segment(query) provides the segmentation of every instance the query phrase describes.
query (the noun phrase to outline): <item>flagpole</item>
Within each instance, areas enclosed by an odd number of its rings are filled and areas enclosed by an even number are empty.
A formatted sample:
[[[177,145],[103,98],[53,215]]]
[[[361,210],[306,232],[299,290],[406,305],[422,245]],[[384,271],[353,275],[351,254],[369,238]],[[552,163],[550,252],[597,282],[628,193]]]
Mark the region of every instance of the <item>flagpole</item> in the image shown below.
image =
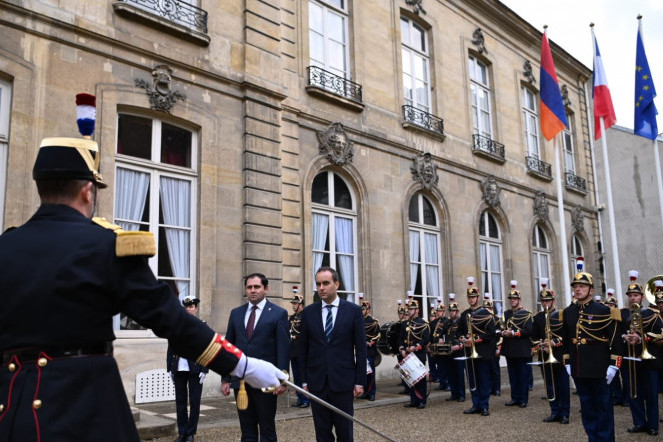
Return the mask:
[[[619,308],[623,307],[622,287],[621,283],[619,258],[615,222],[613,199],[612,194],[610,173],[608,157],[607,142],[606,140],[607,136],[605,128],[604,118],[599,118],[603,151],[603,156],[605,173],[605,177],[607,192],[608,212],[612,250],[612,258],[614,270],[614,278],[618,304]]]
[[[655,160],[655,165],[658,187],[659,203],[662,223],[663,225],[663,180],[660,163],[658,144],[658,133],[656,137],[653,141],[653,144]]]
[[[571,298],[569,288],[570,287],[568,249],[566,235],[566,231],[564,209],[560,160],[559,135],[554,137],[553,141],[555,156],[555,169],[557,185],[557,201],[560,230],[561,244],[561,252],[563,267],[563,276],[565,301],[567,305],[571,303]]]

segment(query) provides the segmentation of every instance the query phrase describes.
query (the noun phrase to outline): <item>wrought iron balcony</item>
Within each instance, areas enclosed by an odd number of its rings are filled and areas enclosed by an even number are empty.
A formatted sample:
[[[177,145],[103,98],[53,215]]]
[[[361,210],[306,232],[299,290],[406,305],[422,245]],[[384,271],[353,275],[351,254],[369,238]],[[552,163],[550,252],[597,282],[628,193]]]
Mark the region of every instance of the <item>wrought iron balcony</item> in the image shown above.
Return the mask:
[[[191,5],[185,1],[179,0],[115,0],[114,3],[118,5],[123,3],[147,12],[155,16],[194,30],[203,34],[207,34],[207,23],[208,15],[207,11]]]
[[[527,170],[532,172],[537,175],[545,179],[552,179],[551,168],[550,164],[542,161],[536,157],[528,156],[527,155],[526,160]]]
[[[410,123],[440,135],[444,137],[444,127],[442,119],[410,105],[403,105],[402,108],[405,123]]]
[[[489,138],[478,134],[473,134],[473,152],[478,153],[483,153],[500,160],[505,160],[505,146]]]
[[[583,193],[587,193],[586,180],[578,176],[570,172],[565,172],[565,181],[566,187]]]
[[[362,86],[352,81],[315,66],[310,66],[307,68],[309,85],[310,86],[318,87],[337,95],[351,100],[360,103],[362,102]]]

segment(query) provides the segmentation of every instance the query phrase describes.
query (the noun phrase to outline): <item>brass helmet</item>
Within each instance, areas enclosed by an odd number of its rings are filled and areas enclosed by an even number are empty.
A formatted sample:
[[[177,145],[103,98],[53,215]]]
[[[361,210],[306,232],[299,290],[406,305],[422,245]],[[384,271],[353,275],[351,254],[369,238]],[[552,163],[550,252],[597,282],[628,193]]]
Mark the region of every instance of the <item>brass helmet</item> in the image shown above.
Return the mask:
[[[634,293],[644,295],[644,290],[643,286],[637,282],[638,275],[639,277],[639,272],[635,270],[629,270],[629,277],[630,281],[627,287],[625,294]]]
[[[521,299],[521,295],[519,290],[516,289],[518,283],[517,280],[511,280],[510,283],[511,290],[509,292],[507,298],[510,299]]]
[[[542,289],[539,293],[539,301],[543,301],[554,300],[555,298],[553,290],[549,289],[546,288],[548,284],[549,279],[547,278],[540,278],[540,284],[542,288]]]
[[[453,311],[458,311],[459,309],[458,303],[454,302],[450,302],[449,305],[448,309],[450,312]],[[662,297],[661,299],[663,300],[663,296]],[[662,294],[663,295],[663,291]]]
[[[581,284],[588,285],[594,288],[593,277],[590,273],[584,271],[584,258],[579,257],[576,259],[578,272],[574,275],[574,279],[571,283],[572,288],[575,284]]]
[[[491,294],[487,292],[485,293],[484,294],[484,298],[482,306],[487,309],[492,309],[494,305]]]
[[[474,277],[467,277],[467,281],[468,285],[467,294],[468,297],[479,296],[478,288],[473,286],[473,285],[475,281]]]
[[[658,279],[654,281],[654,288],[653,292],[656,304],[663,302],[663,280]]]
[[[606,292],[606,295],[605,304],[612,307],[616,307],[617,305],[617,300],[615,296],[615,290],[612,288],[608,288]]]

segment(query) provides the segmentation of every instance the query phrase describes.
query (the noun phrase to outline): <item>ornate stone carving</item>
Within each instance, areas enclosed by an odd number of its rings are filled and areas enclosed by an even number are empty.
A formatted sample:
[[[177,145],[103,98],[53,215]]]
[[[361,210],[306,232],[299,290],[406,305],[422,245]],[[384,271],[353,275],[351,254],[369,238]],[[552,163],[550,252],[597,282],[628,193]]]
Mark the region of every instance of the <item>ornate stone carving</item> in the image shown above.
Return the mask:
[[[572,103],[569,97],[569,93],[568,88],[566,84],[561,85],[561,94],[563,101],[563,102],[566,107],[571,107]]]
[[[532,66],[529,60],[526,60],[523,66],[524,72],[523,70],[523,74],[528,81],[533,84],[537,82],[534,76]]]
[[[413,181],[418,182],[426,189],[430,189],[437,185],[439,178],[435,165],[433,163],[430,153],[423,153],[414,159],[414,163],[411,167],[411,170]]]
[[[334,165],[341,165],[352,162],[354,154],[353,142],[348,137],[341,123],[332,123],[324,132],[320,131],[316,133],[319,141],[319,153],[326,156]]]
[[[413,6],[413,11],[418,15],[420,11],[426,14],[426,12],[423,8],[422,4],[423,0],[406,0],[406,4]]]
[[[538,217],[541,221],[549,221],[549,209],[547,201],[544,192],[540,191],[536,193],[534,201],[534,205],[533,207],[534,211],[534,215]]]
[[[485,203],[489,206],[495,208],[501,205],[500,198],[500,194],[501,190],[498,186],[495,177],[492,175],[486,177],[480,184],[482,192],[482,198]]]
[[[171,91],[172,70],[166,65],[157,65],[152,72],[153,79],[152,84],[146,80],[135,78],[135,86],[145,89],[150,102],[151,109],[169,113],[177,100],[185,100],[186,96],[178,91]]]
[[[473,33],[473,38],[471,42],[477,47],[477,51],[482,54],[485,53],[487,54],[488,52],[485,46],[485,39],[482,31],[481,28],[476,28],[474,32]]]
[[[581,210],[577,205],[573,210],[572,215],[572,224],[573,228],[577,231],[582,231],[584,226],[584,216]]]

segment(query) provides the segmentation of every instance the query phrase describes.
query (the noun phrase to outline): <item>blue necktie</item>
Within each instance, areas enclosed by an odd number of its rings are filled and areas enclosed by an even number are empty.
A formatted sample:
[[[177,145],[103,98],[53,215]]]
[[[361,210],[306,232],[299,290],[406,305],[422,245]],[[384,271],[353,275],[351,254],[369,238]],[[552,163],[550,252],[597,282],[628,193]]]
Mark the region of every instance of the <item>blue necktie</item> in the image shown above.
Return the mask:
[[[325,333],[327,341],[327,343],[329,343],[331,338],[331,334],[333,327],[333,322],[332,309],[333,305],[327,305],[326,307],[328,311],[327,314],[325,324]]]

